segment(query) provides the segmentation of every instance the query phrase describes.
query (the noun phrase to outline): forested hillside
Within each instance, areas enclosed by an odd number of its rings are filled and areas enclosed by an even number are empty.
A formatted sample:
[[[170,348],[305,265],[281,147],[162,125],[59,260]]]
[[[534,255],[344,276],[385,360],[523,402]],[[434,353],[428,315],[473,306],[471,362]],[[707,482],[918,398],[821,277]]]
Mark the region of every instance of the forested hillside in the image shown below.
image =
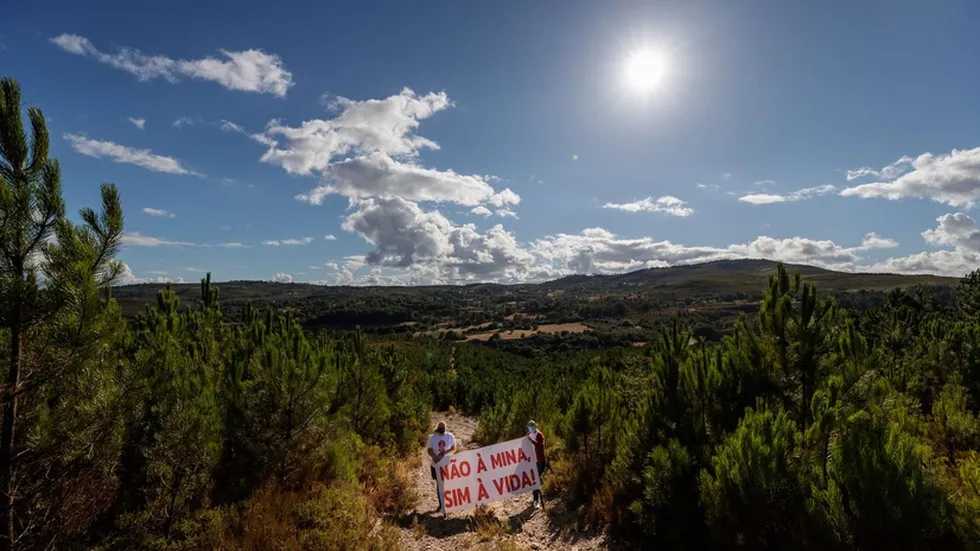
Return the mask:
[[[472,343],[431,334],[387,335],[303,327],[296,316],[246,305],[230,314],[210,276],[201,281],[197,300],[182,303],[173,289],[159,289],[154,303],[128,321],[113,294],[123,216],[116,187],[103,184],[101,210],[82,210],[78,224],[66,217],[57,162],[48,158],[48,135],[40,109],[28,108],[29,131],[23,128],[19,87],[8,78],[0,81],[0,336],[4,380],[0,458],[0,549],[194,550],[199,549],[398,549],[400,527],[409,529],[419,505],[406,476],[429,425],[429,411],[457,409],[480,418],[476,439],[485,444],[520,435],[532,417],[546,434],[552,466],[545,476],[545,495],[574,511],[574,527],[607,529],[617,545],[654,549],[980,549],[980,269],[951,290],[933,286],[894,291],[856,311],[778,264],[757,291],[757,311],[739,316],[709,343],[671,315],[656,323],[646,344],[512,351],[502,338]]]
[[[574,276],[538,284],[503,285],[487,284],[410,287],[359,287],[249,281],[223,282],[223,309],[236,317],[247,304],[294,315],[307,329],[348,330],[358,327],[371,334],[408,336],[427,334],[448,338],[484,340],[499,332],[504,340],[531,339],[531,347],[549,346],[549,333],[590,333],[591,337],[564,339],[567,345],[580,348],[647,342],[659,325],[677,316],[698,335],[714,341],[728,331],[741,313],[757,314],[767,274],[775,269],[775,261],[742,259],[637,271],[619,275]],[[852,308],[863,310],[884,303],[888,292],[896,288],[929,287],[950,303],[956,279],[925,275],[913,276],[838,272],[807,266],[788,266],[790,270],[799,270],[805,281],[817,284],[821,292]],[[156,294],[166,286],[159,283],[120,286],[113,291],[128,319],[156,301]],[[200,300],[198,285],[178,284],[172,288],[185,303]],[[526,343],[514,343],[516,348],[527,348]]]

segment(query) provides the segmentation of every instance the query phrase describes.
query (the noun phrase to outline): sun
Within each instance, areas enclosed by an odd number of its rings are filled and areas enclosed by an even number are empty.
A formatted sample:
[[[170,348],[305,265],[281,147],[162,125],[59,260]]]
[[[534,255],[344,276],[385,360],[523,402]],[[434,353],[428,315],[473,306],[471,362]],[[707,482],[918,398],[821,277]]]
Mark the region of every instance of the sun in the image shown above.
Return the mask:
[[[653,49],[640,49],[630,54],[627,58],[624,69],[626,85],[633,90],[640,93],[647,93],[658,88],[663,80],[666,69],[666,61],[663,55]]]

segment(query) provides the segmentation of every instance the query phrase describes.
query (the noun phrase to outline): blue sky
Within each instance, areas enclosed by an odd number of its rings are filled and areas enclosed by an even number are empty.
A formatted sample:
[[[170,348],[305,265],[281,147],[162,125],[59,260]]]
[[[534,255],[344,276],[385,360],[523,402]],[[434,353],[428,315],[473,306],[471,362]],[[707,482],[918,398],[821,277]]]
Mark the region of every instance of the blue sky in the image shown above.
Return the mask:
[[[971,25],[980,18],[977,2],[868,1],[859,3],[733,2],[429,2],[272,3],[247,0],[230,10],[214,3],[185,2],[24,3],[8,8],[0,28],[0,72],[21,82],[25,102],[42,108],[49,121],[53,155],[60,159],[69,209],[97,204],[99,182],[115,182],[122,193],[126,218],[124,282],[197,279],[207,269],[218,279],[269,279],[356,284],[542,280],[572,273],[615,272],[723,258],[764,257],[842,269],[960,275],[980,265],[980,234],[972,209],[980,198],[979,75],[972,63],[980,38]],[[629,86],[626,67],[640,54],[661,62],[640,77],[663,70],[647,90]]]

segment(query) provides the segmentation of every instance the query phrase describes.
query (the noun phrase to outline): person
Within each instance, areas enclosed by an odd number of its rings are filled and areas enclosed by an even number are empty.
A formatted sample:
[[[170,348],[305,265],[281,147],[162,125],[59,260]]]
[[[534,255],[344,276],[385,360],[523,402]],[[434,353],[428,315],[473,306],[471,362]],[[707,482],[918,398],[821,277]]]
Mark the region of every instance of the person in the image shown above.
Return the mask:
[[[538,430],[536,422],[532,420],[528,422],[527,431],[527,436],[531,441],[533,445],[539,482],[541,482],[543,473],[547,466],[547,460],[545,454],[545,439],[542,432]],[[539,501],[543,505],[540,488],[533,491],[532,508],[538,508]]]
[[[457,451],[457,445],[455,437],[452,433],[447,431],[445,421],[440,421],[437,425],[435,432],[428,438],[427,445],[427,452],[431,461],[430,469],[432,479],[436,481],[438,498],[438,509],[443,510],[443,496],[439,489],[439,487],[436,470],[436,465],[447,455],[451,455]]]

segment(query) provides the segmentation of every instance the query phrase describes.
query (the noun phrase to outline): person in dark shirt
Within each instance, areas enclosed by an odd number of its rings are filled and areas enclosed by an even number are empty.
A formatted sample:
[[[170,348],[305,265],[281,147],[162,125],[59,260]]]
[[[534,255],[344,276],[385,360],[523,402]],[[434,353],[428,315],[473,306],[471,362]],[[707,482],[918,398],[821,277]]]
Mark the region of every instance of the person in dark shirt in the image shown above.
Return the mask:
[[[547,462],[545,454],[545,439],[542,433],[537,428],[536,421],[532,420],[528,422],[527,431],[528,429],[527,437],[532,441],[535,455],[536,465],[539,481],[542,481],[542,475],[547,466]],[[534,490],[533,494],[532,507],[537,509],[539,501],[543,505],[540,490]]]

